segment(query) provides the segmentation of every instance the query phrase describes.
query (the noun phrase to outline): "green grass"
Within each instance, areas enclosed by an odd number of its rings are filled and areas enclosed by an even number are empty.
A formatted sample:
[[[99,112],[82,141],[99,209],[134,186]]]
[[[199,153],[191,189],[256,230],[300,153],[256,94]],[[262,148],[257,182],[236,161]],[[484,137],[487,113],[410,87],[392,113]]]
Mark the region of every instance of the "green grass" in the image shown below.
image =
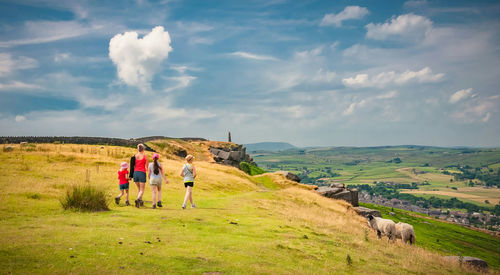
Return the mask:
[[[490,266],[496,269],[500,268],[500,239],[485,233],[473,230],[456,224],[439,221],[422,214],[368,203],[360,203],[360,205],[380,211],[383,218],[394,220],[396,222],[405,222],[413,225],[416,234],[417,246],[438,252],[444,255],[457,255],[477,257],[487,261]],[[389,212],[394,212],[396,215],[389,215]]]
[[[240,162],[239,166],[241,170],[248,174],[252,176],[266,173],[266,171],[262,169],[257,166],[250,163],[244,162]]]
[[[10,171],[0,175],[0,264],[1,274],[84,274],[107,273],[147,274],[156,273],[181,274],[201,274],[211,272],[234,274],[321,274],[336,273],[359,274],[371,273],[378,274],[453,274],[470,272],[452,264],[443,263],[436,254],[423,249],[377,239],[375,232],[368,230],[364,219],[354,214],[346,203],[325,198],[285,180],[281,175],[269,174],[252,177],[235,168],[206,162],[195,162],[198,172],[193,195],[198,208],[182,210],[180,206],[186,191],[178,174],[183,161],[168,159],[162,155],[161,160],[170,183],[163,185],[163,209],[151,209],[151,189],[147,184],[145,195],[146,207],[140,208],[111,204],[110,211],[94,212],[64,211],[58,199],[74,184],[97,186],[106,191],[110,199],[119,192],[116,174],[121,161],[127,160],[133,149],[108,147],[100,151],[98,146],[51,145],[29,152],[0,152],[0,169]],[[135,199],[137,188],[131,183],[131,200]],[[23,162],[29,166],[29,170],[23,169]]]

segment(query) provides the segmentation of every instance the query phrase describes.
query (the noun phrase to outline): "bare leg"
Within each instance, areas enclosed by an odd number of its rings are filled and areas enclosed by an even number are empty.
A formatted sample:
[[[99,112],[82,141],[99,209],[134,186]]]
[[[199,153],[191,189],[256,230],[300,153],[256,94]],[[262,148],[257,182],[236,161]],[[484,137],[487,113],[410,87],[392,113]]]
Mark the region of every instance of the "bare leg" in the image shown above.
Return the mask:
[[[158,201],[161,201],[161,186],[157,186],[158,194]]]
[[[188,186],[186,189],[186,192],[183,204],[183,206],[185,206],[190,196],[190,188],[192,187]]]
[[[129,198],[129,189],[126,189],[126,199],[128,202]]]
[[[138,199],[141,199],[141,201],[144,193],[145,187],[145,182],[139,182],[138,185],[139,183],[139,188]]]
[[[157,186],[153,185],[152,188],[152,201],[153,205],[156,205],[156,201],[157,203],[156,198],[157,190]]]
[[[192,206],[193,204],[192,191],[192,187],[188,187],[189,189],[189,200],[191,204]]]
[[[139,182],[135,182],[135,183],[137,187],[137,196],[139,199],[140,189],[140,183]]]

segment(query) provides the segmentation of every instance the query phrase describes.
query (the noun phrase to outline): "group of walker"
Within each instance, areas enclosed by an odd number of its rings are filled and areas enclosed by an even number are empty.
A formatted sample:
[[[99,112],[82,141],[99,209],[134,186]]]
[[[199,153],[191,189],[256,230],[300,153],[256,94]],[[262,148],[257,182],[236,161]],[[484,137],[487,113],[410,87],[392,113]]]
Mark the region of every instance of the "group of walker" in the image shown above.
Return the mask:
[[[138,208],[144,205],[143,197],[147,175],[152,189],[152,208],[163,207],[161,200],[162,183],[164,180],[167,185],[168,181],[163,170],[163,168],[159,161],[159,154],[154,153],[152,157],[152,163],[149,162],[144,152],[145,147],[142,143],[137,146],[138,151],[135,155],[131,157],[130,165],[126,162],[122,163],[118,174],[120,194],[115,199],[115,203],[119,204],[121,197],[126,193],[126,199],[125,204],[130,206],[129,199],[129,179],[134,181],[138,189],[137,199],[135,201],[135,206]],[[194,157],[191,155],[186,156],[186,162],[180,171],[180,175],[184,180],[184,185],[186,189],[186,193],[182,207],[185,210],[188,199],[192,208],[196,208],[192,196],[192,189],[194,185],[194,180],[197,174],[195,166],[193,164]],[[128,169],[130,166],[130,174]]]

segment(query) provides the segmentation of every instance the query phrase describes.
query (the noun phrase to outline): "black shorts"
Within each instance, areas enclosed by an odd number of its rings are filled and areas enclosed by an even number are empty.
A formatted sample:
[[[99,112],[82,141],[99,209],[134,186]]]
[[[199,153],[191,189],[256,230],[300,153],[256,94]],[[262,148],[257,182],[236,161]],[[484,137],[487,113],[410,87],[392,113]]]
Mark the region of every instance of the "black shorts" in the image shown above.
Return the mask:
[[[187,188],[188,186],[193,187],[194,186],[194,182],[184,182],[185,187]]]

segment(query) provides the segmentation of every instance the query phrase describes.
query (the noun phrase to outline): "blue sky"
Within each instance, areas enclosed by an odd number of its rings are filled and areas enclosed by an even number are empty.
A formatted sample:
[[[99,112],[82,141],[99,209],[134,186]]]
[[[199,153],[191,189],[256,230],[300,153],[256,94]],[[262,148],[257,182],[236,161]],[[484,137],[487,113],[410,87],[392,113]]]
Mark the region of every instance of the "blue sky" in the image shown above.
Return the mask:
[[[493,1],[300,1],[283,0],[249,1],[188,1],[174,0],[152,1],[85,1],[20,0],[0,2],[0,135],[80,135],[130,138],[153,135],[180,137],[193,136],[225,141],[229,129],[235,142],[286,141],[299,146],[360,146],[413,144],[447,146],[500,146],[500,4]]]

